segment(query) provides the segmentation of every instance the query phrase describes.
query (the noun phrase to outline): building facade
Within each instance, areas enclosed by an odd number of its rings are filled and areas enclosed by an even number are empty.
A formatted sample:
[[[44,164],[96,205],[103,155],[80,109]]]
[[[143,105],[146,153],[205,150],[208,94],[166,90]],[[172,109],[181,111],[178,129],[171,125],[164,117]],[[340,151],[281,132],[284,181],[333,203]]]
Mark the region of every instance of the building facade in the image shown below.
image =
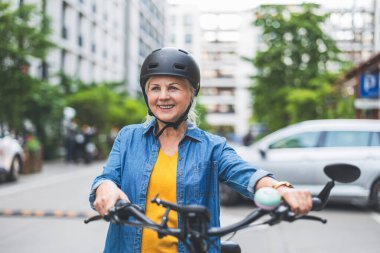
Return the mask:
[[[41,8],[51,20],[52,41],[58,46],[48,54],[45,64],[38,61],[32,61],[30,70],[32,75],[46,78],[53,83],[60,83],[58,72],[86,83],[115,82],[125,82],[127,90],[132,94],[138,94],[139,88],[139,71],[143,60],[149,52],[164,45],[164,39],[166,15],[166,1],[152,0],[106,0],[46,0],[46,6],[42,6],[42,0],[21,0],[18,4],[35,4]]]
[[[254,53],[254,46],[255,38],[254,31],[250,24],[252,16],[250,11],[202,11],[195,5],[180,5],[172,4],[169,9],[167,45],[185,49],[194,54],[200,64],[201,70],[201,92],[199,98],[199,103],[206,108],[206,119],[216,132],[227,136],[240,138],[248,132],[249,126],[249,118],[251,114],[251,96],[248,89],[251,81],[249,77],[254,71],[251,64],[242,60],[241,57],[252,57]]]
[[[126,41],[125,45],[126,49],[125,53],[126,71],[125,75],[126,85],[130,94],[135,95],[140,94],[139,77],[140,69],[143,61],[148,54],[155,49],[163,47],[165,44],[166,16],[167,5],[166,1],[154,0],[127,0],[126,3],[126,25],[125,27]]]
[[[351,7],[339,8],[331,8],[324,10],[331,14],[326,23],[325,29],[337,43],[338,47],[342,50],[344,58],[358,64],[368,59],[380,49],[380,34],[379,30],[380,22],[380,0],[373,0],[361,1],[353,0]]]
[[[51,20],[52,41],[58,46],[48,54],[46,61],[46,65],[41,67],[41,62],[33,62],[32,70],[34,75],[46,77],[52,82],[60,82],[57,73],[62,73],[70,77],[81,80],[86,83],[94,82],[123,81],[125,76],[125,42],[126,38],[125,33],[125,12],[126,6],[125,1],[121,0],[102,1],[100,0],[55,0],[53,1],[46,1],[46,5],[43,10]],[[31,3],[41,6],[41,1],[37,0],[27,0],[23,3]]]

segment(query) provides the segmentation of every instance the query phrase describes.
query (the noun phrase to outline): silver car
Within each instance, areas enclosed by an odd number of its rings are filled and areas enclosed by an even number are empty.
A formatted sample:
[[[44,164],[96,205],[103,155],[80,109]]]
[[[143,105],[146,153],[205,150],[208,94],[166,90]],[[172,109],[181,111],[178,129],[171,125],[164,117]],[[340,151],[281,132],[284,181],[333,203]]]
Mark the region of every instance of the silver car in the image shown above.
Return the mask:
[[[329,179],[322,173],[325,165],[333,163],[348,163],[358,166],[361,170],[361,177],[356,181],[349,184],[338,184],[331,192],[331,200],[353,204],[370,205],[380,212],[380,120],[367,120],[354,119],[350,120],[317,120],[307,121],[286,127],[268,135],[259,141],[248,147],[239,147],[235,149],[241,157],[255,166],[274,173],[276,179],[289,181],[297,187],[309,189],[315,196]],[[222,204],[233,204],[237,202],[239,196],[226,187],[220,186]]]
[[[4,178],[8,181],[15,181],[17,180],[22,169],[24,157],[23,149],[18,141],[12,137],[4,131],[0,131],[0,176]]]

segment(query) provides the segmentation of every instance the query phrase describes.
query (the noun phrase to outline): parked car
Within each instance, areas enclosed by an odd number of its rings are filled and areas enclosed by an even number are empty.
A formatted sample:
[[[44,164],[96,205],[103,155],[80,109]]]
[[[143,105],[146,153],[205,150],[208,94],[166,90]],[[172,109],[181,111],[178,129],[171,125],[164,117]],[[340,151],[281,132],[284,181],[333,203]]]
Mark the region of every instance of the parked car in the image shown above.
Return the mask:
[[[309,189],[313,194],[317,194],[328,179],[323,172],[325,165],[333,163],[348,163],[358,166],[361,170],[361,177],[356,181],[349,184],[338,184],[331,193],[331,200],[348,203],[370,205],[380,212],[380,120],[362,120],[358,119],[346,120],[335,119],[333,120],[315,120],[303,122],[286,127],[268,135],[259,141],[248,147],[240,147],[235,149],[241,157],[257,167],[274,173],[275,177],[280,180],[290,181],[297,187]],[[239,195],[227,187],[220,186],[222,204],[233,204],[239,201]]]
[[[18,178],[23,166],[23,159],[24,155],[23,153],[23,149],[18,141],[4,131],[0,131],[0,176],[8,181],[16,181]]]

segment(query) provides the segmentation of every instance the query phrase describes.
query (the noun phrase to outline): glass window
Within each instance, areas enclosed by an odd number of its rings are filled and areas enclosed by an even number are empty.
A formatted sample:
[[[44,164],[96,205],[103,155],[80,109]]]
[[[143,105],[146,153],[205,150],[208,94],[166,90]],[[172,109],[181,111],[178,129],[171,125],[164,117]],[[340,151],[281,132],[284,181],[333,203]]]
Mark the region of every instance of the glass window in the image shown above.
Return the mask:
[[[289,148],[307,148],[316,147],[320,133],[321,132],[306,132],[287,137],[273,143],[269,146],[270,149]]]
[[[185,15],[183,21],[184,21],[184,25],[187,26],[191,26],[193,23],[193,17],[190,15]]]
[[[370,138],[370,132],[358,131],[332,131],[326,133],[325,145],[323,146],[328,147],[351,147],[368,146]]]
[[[185,43],[187,44],[191,44],[192,42],[192,34],[185,34]]]
[[[380,132],[372,132],[370,146],[380,146]]]

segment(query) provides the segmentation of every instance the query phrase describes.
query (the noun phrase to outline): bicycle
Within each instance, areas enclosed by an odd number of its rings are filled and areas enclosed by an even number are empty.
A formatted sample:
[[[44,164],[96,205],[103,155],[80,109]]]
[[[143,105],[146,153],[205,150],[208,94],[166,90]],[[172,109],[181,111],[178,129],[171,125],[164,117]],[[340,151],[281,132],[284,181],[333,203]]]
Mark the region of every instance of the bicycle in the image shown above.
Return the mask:
[[[148,218],[140,207],[124,200],[119,200],[105,217],[98,215],[89,218],[84,221],[86,224],[93,221],[102,219],[113,223],[152,229],[156,231],[159,238],[166,236],[173,236],[182,241],[190,253],[206,253],[210,247],[215,246],[215,244],[211,238],[217,238],[249,227],[263,225],[275,225],[283,221],[292,222],[299,220],[311,220],[325,223],[328,221],[317,216],[309,215],[297,216],[292,212],[287,204],[281,201],[281,197],[277,191],[271,188],[263,188],[256,192],[254,201],[257,207],[243,219],[233,224],[223,227],[208,227],[210,219],[210,213],[206,207],[197,205],[192,205],[180,206],[174,203],[159,199],[157,196],[150,201],[167,209],[159,224]],[[329,195],[336,182],[345,183],[349,183],[355,181],[360,175],[360,171],[358,167],[348,164],[331,164],[324,168],[325,174],[331,179],[317,196],[313,198],[313,211],[322,211],[327,204]],[[182,222],[181,228],[170,228],[167,226],[169,211],[177,212]],[[221,249],[221,253],[240,253],[241,250],[239,245],[230,241],[222,242]],[[251,224],[264,216],[269,216],[269,218],[258,224]]]

